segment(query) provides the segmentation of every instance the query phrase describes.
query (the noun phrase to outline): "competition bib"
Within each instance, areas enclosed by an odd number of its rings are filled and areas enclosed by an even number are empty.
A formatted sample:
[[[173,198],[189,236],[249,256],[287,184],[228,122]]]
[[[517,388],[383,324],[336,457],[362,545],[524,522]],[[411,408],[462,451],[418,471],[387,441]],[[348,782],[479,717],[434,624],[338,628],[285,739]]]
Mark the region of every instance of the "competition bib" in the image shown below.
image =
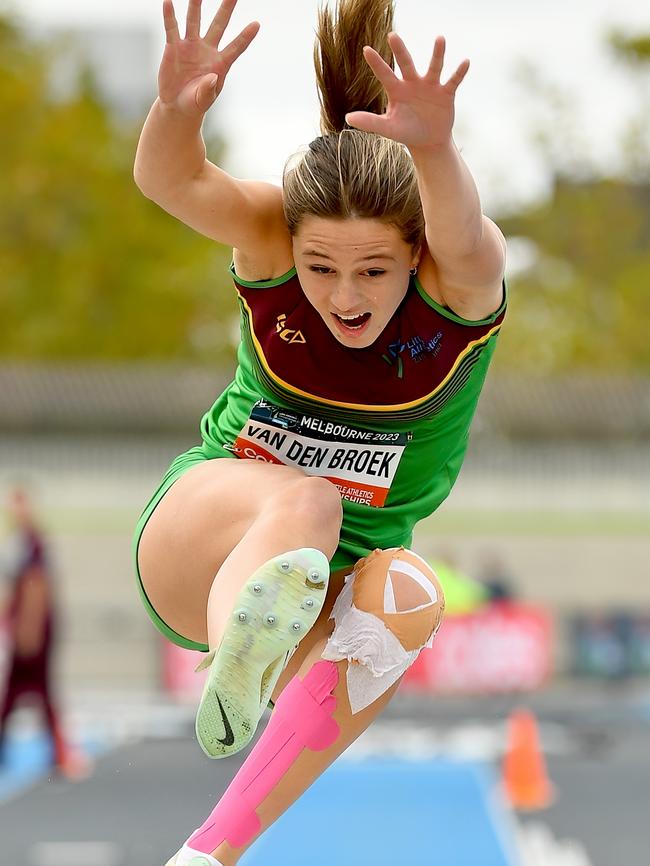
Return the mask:
[[[384,505],[398,468],[404,449],[412,437],[411,433],[369,431],[280,408],[266,401],[258,401],[253,407],[249,418],[233,445],[227,447],[240,458],[260,460],[299,468],[308,475],[324,477],[336,485],[343,499],[376,507]]]

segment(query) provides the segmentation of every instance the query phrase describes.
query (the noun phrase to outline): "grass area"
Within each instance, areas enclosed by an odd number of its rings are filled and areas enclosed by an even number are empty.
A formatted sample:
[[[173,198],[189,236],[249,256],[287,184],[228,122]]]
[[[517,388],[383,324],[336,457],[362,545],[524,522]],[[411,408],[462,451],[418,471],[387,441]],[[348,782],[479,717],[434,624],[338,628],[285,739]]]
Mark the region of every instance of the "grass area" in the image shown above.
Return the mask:
[[[44,509],[42,513],[43,523],[50,531],[66,533],[87,532],[103,534],[120,534],[133,531],[140,515],[140,510],[136,508],[96,507],[83,508],[70,508]]]
[[[529,535],[552,536],[639,536],[648,537],[650,533],[650,514],[642,512],[598,512],[520,511],[454,511],[442,512],[427,519],[420,524],[420,529],[425,531],[430,527],[432,531],[461,536]]]
[[[432,532],[460,536],[536,535],[543,536],[650,536],[650,514],[643,512],[585,512],[515,511],[470,511],[444,510],[419,523],[418,532]],[[116,534],[133,531],[139,515],[139,510],[128,508],[62,508],[46,511],[43,516],[47,526],[54,532],[85,532]]]

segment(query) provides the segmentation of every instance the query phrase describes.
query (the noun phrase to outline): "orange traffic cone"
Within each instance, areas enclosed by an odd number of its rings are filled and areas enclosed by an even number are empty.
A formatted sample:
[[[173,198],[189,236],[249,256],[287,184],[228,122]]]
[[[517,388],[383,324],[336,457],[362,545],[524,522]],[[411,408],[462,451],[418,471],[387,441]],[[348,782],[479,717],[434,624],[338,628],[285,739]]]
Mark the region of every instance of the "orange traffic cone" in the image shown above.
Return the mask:
[[[93,762],[83,751],[70,744],[63,736],[59,725],[55,724],[53,732],[54,752],[54,763],[61,776],[69,781],[81,781],[86,779],[92,774]]]
[[[548,808],[554,800],[554,791],[547,775],[546,764],[541,748],[538,727],[534,716],[529,710],[519,709],[511,714],[508,723],[508,740],[503,765],[503,783],[505,794],[513,808],[524,811],[533,811]]]
[[[64,762],[59,767],[59,771],[64,778],[69,781],[83,781],[91,776],[93,769],[93,762],[88,756],[78,749],[69,749]]]

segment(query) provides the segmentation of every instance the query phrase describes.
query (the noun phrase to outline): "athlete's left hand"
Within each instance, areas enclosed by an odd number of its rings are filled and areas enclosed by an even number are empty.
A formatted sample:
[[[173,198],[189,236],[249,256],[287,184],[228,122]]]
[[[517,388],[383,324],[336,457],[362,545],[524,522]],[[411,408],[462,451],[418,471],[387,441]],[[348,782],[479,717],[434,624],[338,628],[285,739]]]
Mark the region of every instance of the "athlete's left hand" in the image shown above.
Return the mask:
[[[422,76],[418,74],[413,60],[402,39],[395,33],[390,33],[389,44],[402,75],[401,80],[375,50],[368,46],[364,47],[364,58],[384,88],[388,98],[386,112],[382,115],[360,111],[349,112],[345,118],[349,125],[360,130],[379,134],[402,143],[412,150],[434,149],[450,142],[455,112],[454,106],[455,94],[469,68],[469,60],[462,61],[455,72],[444,85],[441,80],[445,51],[445,38],[440,36],[436,39],[433,54],[426,74]]]

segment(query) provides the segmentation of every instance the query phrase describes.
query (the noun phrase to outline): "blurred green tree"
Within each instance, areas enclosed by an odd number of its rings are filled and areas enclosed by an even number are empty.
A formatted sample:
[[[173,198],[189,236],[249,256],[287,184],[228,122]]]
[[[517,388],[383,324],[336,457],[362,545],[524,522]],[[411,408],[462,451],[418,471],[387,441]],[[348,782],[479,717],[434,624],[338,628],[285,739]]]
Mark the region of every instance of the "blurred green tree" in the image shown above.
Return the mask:
[[[542,374],[572,371],[618,373],[650,373],[650,341],[648,334],[650,311],[650,186],[603,179],[580,182],[559,176],[550,201],[531,207],[521,214],[500,219],[499,223],[506,234],[527,238],[531,245],[531,264],[512,278],[509,318],[497,358],[501,369],[509,368]]]
[[[81,68],[75,90],[64,97],[51,86],[58,46],[34,41],[8,17],[0,15],[0,158],[3,169],[0,179],[0,359],[159,360],[233,365],[232,335],[236,330],[236,310],[227,273],[230,251],[209,241],[171,218],[139,193],[131,177],[138,130],[126,128],[104,103],[89,71]],[[511,278],[511,305],[496,361],[499,369],[544,374],[574,370],[647,373],[650,368],[650,344],[646,332],[650,278],[650,147],[648,141],[647,85],[650,68],[650,37],[614,34],[608,43],[637,86],[640,107],[621,140],[623,171],[614,179],[600,176],[582,139],[572,101],[528,67],[524,77],[528,96],[548,108],[541,127],[532,131],[555,183],[550,199],[496,218],[508,235],[526,238],[529,263]],[[211,156],[220,159],[222,144],[215,140],[207,142]]]
[[[650,70],[650,36],[627,37],[612,33],[607,42],[617,58],[625,63],[638,88],[637,106],[618,142],[621,168],[615,177],[604,177],[589,151],[589,143],[581,134],[577,108],[562,90],[545,81],[536,69],[523,69],[525,89],[544,119],[533,135],[554,185],[547,201],[533,203],[514,214],[497,215],[497,221],[507,235],[524,240],[518,248],[525,251],[522,268],[511,277],[511,305],[496,361],[497,369],[544,375],[569,371],[648,374],[650,370],[650,340],[647,333],[650,320],[650,134],[647,92]]]
[[[610,46],[618,57],[627,60],[637,67],[650,63],[650,34],[635,34],[631,35],[614,29],[609,35],[608,40]]]
[[[0,178],[0,357],[7,359],[159,359],[233,363],[231,336],[236,309],[227,273],[231,252],[181,225],[143,197],[133,182],[132,168],[138,132],[121,124],[103,103],[88,69],[80,69],[75,91],[64,97],[52,87],[52,74],[58,50],[54,43],[33,42],[9,17],[0,17],[0,157],[3,168]],[[210,141],[210,151],[219,153],[219,142]]]

